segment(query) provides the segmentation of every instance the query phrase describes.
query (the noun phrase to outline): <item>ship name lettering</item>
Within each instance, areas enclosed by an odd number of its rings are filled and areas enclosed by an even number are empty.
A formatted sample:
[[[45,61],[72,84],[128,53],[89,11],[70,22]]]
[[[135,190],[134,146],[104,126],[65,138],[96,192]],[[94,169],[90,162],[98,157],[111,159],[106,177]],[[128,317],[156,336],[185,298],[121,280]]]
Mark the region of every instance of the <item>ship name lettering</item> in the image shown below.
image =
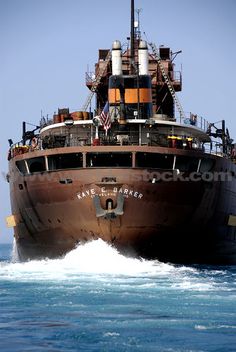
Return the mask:
[[[131,189],[127,188],[122,188],[115,187],[111,190],[107,190],[106,187],[101,187],[100,192],[99,194],[96,192],[94,188],[88,189],[77,193],[77,198],[80,200],[84,198],[89,197],[94,198],[95,195],[104,196],[114,195],[118,193],[119,193],[123,194],[126,198],[131,197],[138,198],[136,199],[141,199],[143,196],[143,194]]]
[[[79,193],[77,193],[77,198],[81,200],[82,199],[88,196],[94,196],[96,193],[94,189],[90,189]]]

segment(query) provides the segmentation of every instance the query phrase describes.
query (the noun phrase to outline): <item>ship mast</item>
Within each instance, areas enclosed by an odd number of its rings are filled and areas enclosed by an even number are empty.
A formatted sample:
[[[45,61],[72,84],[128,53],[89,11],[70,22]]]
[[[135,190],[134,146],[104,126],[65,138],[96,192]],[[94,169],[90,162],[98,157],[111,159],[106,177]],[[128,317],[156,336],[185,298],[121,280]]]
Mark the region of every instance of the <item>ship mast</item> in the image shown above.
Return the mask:
[[[131,0],[131,27],[130,40],[131,44],[130,55],[130,68],[131,74],[134,74],[135,69],[134,66],[134,59],[135,55],[134,48],[134,0]]]

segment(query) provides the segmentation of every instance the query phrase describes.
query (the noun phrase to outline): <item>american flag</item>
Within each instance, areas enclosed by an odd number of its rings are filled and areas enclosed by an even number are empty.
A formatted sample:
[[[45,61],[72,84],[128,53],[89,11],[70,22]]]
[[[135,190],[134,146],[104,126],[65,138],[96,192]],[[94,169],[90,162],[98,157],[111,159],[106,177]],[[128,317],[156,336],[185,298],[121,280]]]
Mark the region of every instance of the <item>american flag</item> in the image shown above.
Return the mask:
[[[108,128],[109,130],[111,127],[111,121],[109,111],[109,104],[107,101],[104,107],[102,112],[101,113],[100,117],[103,127],[106,132],[107,135]]]

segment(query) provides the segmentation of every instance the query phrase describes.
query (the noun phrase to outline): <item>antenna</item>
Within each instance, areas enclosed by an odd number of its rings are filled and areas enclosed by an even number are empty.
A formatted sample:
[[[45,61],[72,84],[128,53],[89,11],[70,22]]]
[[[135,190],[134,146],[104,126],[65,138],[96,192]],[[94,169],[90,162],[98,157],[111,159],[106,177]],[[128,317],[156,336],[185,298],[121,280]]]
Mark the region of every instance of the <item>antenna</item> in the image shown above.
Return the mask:
[[[140,23],[140,13],[142,10],[142,8],[139,8],[134,11],[137,13],[137,21],[134,21],[137,23],[136,34],[139,40],[141,38]]]

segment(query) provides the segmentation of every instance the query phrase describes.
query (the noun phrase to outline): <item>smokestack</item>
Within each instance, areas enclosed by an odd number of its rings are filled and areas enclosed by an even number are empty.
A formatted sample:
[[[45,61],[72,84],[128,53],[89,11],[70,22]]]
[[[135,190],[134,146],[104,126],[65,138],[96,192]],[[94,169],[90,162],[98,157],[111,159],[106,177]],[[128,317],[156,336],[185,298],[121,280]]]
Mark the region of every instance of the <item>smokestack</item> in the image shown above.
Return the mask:
[[[121,45],[120,41],[117,40],[113,42],[112,49],[112,75],[122,75],[122,64],[121,49]]]
[[[142,75],[147,75],[149,74],[148,69],[148,49],[146,41],[141,40],[139,44],[138,56],[139,58],[139,74]]]

